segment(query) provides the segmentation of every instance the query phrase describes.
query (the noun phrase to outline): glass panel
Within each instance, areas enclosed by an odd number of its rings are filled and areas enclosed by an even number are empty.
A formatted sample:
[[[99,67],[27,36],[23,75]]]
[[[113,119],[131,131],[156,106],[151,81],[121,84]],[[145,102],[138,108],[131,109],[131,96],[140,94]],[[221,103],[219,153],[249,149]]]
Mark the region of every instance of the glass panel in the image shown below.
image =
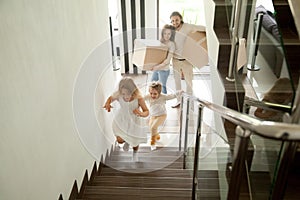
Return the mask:
[[[287,39],[283,37],[282,32],[286,30],[277,23],[276,8],[275,10],[271,0],[264,1],[257,1],[256,5],[252,7],[254,8],[253,17],[253,24],[250,23],[249,30],[248,45],[250,46],[249,51],[247,76],[253,89],[253,92],[250,97],[257,100],[276,104],[292,106],[295,93],[293,79],[291,76],[291,72],[289,64],[291,61],[286,59],[288,58],[286,49],[289,48],[289,43]],[[257,108],[252,114],[259,118],[271,121],[282,121],[282,112],[267,110],[268,109]]]
[[[203,4],[203,0],[159,0],[159,27],[162,27],[166,24],[170,24],[170,16],[172,12],[177,11],[182,15],[183,19],[184,22],[187,23],[199,25],[204,25],[205,27],[204,9]]]
[[[197,193],[198,199],[227,199],[228,187],[228,170],[231,165],[231,154],[229,145],[223,134],[218,132],[213,128],[214,124],[214,119],[212,119],[212,112],[204,107],[203,114],[203,119],[201,124],[201,128],[200,147],[198,165],[198,182]],[[198,104],[190,102],[189,118],[188,123],[188,142],[187,155],[185,160],[186,162],[186,168],[191,170],[191,176],[193,175],[192,171],[194,167],[195,143],[196,135],[197,131],[198,117]],[[182,125],[183,133],[186,127],[186,116],[184,116],[186,112],[187,105],[186,101],[183,105],[184,112]]]
[[[282,149],[284,144],[282,141],[277,141],[268,139],[255,135],[251,137],[254,149],[253,159],[251,163],[248,167],[249,174],[250,188],[251,194],[253,199],[269,199],[270,193],[276,177],[274,177],[278,169],[281,157],[283,153]]]

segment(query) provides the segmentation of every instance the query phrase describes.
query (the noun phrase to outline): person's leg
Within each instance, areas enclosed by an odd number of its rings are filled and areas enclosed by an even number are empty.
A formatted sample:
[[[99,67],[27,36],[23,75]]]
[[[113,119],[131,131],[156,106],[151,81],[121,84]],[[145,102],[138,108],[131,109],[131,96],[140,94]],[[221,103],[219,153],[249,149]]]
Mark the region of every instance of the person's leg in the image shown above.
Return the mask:
[[[152,116],[151,118],[150,116],[149,123],[149,127],[151,135],[151,136],[158,130],[153,129],[153,124],[155,119],[156,118]]]
[[[136,152],[138,151],[139,145],[138,145],[134,147],[133,146],[133,151]]]
[[[176,91],[181,90],[181,80],[180,73],[181,75],[180,66],[180,62],[181,62],[183,61],[179,61],[175,59],[173,59],[173,69],[175,84],[175,89],[178,90]]]
[[[162,125],[166,119],[167,117],[166,113],[165,115],[164,115],[153,117],[153,121],[152,119],[150,130],[151,130],[151,145],[155,145],[156,140],[159,140],[160,138],[160,137],[157,130],[158,130],[158,127]]]
[[[123,144],[125,142],[120,136],[116,136],[117,141],[119,144]]]
[[[158,126],[156,126],[156,118],[158,117],[152,116],[149,121],[149,125],[151,136],[151,146],[153,142],[153,136],[157,134]],[[154,143],[155,145],[155,141],[154,139]]]
[[[173,59],[173,71],[175,83],[175,87],[176,91],[182,90],[181,89],[181,63],[179,62],[183,62],[175,59]],[[180,98],[178,95],[177,100],[177,101],[174,106],[171,107],[176,108],[180,106]]]
[[[124,142],[123,149],[124,151],[128,151],[129,149],[129,144],[119,136],[116,136],[117,141],[119,144],[123,144]]]
[[[193,76],[193,65],[187,61],[182,61],[183,66],[182,69],[183,72],[185,77],[186,85],[186,92],[190,95],[194,94],[193,93],[193,82],[192,84]]]
[[[159,73],[159,81],[161,82],[162,86],[162,93],[167,94],[167,88],[166,86],[168,77],[170,73],[170,70],[160,70]]]
[[[151,79],[151,81],[158,81],[159,79],[159,75],[158,71],[153,71]]]

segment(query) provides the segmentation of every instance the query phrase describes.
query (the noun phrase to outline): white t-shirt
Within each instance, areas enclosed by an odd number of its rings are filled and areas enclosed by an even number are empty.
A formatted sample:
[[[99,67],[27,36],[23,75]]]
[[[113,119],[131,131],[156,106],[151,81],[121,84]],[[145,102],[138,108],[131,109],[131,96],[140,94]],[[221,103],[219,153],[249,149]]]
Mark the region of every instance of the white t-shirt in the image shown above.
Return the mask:
[[[159,69],[157,70],[169,70],[169,68],[170,62],[172,58],[175,51],[175,43],[172,41],[170,41],[166,43],[162,43],[168,47],[168,54],[166,59],[159,65]]]
[[[148,103],[149,101],[150,107],[150,116],[160,116],[168,113],[167,112],[165,105],[167,100],[170,100],[176,98],[176,94],[160,94],[159,98],[155,99],[152,99],[150,95],[148,94],[149,95],[145,95],[144,98]]]

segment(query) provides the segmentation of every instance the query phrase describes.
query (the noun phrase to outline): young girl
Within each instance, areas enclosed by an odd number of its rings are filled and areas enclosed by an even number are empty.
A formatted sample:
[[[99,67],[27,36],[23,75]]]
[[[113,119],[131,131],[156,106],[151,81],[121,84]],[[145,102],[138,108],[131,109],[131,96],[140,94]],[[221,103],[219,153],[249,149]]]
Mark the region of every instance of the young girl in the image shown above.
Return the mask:
[[[128,77],[123,77],[119,83],[118,91],[114,92],[107,100],[104,107],[109,113],[112,107],[111,103],[116,100],[120,103],[120,109],[115,113],[112,126],[116,139],[119,144],[124,144],[123,149],[127,152],[129,148],[129,145],[133,146],[134,153],[137,151],[140,143],[147,143],[147,137],[146,133],[143,129],[142,117],[146,117],[149,115],[149,111],[141,94],[139,90],[136,85],[132,79]]]
[[[168,100],[176,98],[176,96],[181,94],[183,92],[181,91],[176,92],[176,94],[163,94],[161,93],[162,89],[162,84],[158,82],[152,82],[149,87],[149,94],[145,95],[144,99],[149,102],[150,106],[150,117],[149,124],[151,135],[151,150],[155,150],[156,148],[155,144],[158,139],[159,141],[160,137],[160,136],[158,132],[158,127],[162,125],[166,119],[167,117],[167,111],[165,105],[167,100]]]
[[[163,62],[158,65],[155,66],[151,69],[154,71],[152,75],[151,81],[160,81],[162,84],[162,93],[167,94],[167,90],[166,85],[168,77],[170,73],[169,64],[170,66],[170,61],[173,56],[173,54],[175,50],[175,45],[174,41],[175,37],[175,29],[173,26],[169,25],[165,25],[162,30],[161,35],[161,40],[160,38],[161,43],[165,44],[168,48],[168,53],[167,57]]]

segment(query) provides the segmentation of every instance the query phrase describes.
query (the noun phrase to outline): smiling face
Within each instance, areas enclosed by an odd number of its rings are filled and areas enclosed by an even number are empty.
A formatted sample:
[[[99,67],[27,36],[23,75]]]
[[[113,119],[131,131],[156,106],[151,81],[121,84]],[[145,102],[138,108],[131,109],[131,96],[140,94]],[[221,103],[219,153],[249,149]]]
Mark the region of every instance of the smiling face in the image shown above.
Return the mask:
[[[181,20],[180,16],[174,15],[176,16],[171,16],[171,19],[170,17],[172,25],[177,29],[179,29],[180,28],[182,23],[181,24],[182,18]]]
[[[123,98],[123,99],[125,102],[129,102],[132,98],[132,95],[128,89],[122,88],[121,90],[121,94]]]
[[[150,87],[149,89],[149,93],[152,99],[157,99],[159,96],[159,92],[155,89]]]
[[[171,37],[172,33],[170,29],[165,29],[163,33],[163,37],[164,41],[169,41]]]

